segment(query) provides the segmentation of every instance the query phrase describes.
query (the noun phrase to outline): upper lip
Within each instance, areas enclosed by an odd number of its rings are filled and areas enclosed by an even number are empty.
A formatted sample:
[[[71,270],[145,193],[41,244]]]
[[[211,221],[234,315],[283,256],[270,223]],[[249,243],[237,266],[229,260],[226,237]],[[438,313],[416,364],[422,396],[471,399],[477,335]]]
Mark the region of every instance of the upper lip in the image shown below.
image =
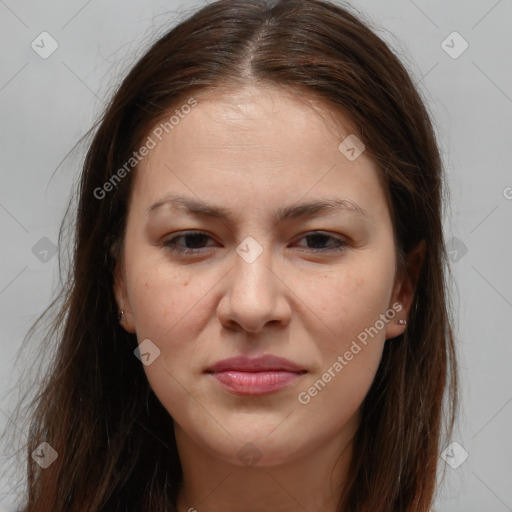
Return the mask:
[[[215,373],[226,371],[259,372],[266,371],[286,371],[298,373],[307,371],[298,365],[284,358],[272,355],[264,355],[256,358],[252,358],[245,356],[238,356],[221,360],[206,369],[206,372]]]

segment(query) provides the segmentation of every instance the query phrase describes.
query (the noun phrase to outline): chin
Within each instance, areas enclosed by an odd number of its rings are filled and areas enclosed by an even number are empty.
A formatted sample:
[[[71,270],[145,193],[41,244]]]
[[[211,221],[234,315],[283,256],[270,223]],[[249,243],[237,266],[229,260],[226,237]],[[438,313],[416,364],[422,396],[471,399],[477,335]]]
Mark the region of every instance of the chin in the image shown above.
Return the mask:
[[[301,456],[303,451],[307,451],[305,445],[300,445],[291,437],[285,435],[275,436],[271,439],[266,431],[262,434],[261,429],[259,432],[245,431],[232,432],[234,439],[231,438],[221,445],[211,446],[217,457],[226,462],[233,465],[243,467],[268,467],[281,465],[293,462]]]

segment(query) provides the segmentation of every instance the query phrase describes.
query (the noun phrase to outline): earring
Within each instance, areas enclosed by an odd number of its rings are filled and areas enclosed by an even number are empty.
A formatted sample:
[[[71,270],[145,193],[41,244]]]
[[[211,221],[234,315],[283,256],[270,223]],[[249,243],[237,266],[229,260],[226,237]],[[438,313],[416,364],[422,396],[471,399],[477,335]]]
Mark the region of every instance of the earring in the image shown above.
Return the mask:
[[[407,324],[407,320],[403,319],[399,319],[395,322],[399,325],[405,325]]]
[[[119,322],[124,314],[124,311],[122,309],[118,315],[118,320]]]

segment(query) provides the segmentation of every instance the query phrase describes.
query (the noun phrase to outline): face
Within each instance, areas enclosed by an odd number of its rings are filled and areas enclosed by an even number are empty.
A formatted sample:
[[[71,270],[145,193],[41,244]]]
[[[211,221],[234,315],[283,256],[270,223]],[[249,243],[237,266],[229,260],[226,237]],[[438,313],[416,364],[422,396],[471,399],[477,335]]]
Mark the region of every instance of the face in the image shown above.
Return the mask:
[[[252,442],[260,458],[259,465],[274,465],[311,453],[330,440],[340,439],[357,426],[359,408],[373,381],[385,343],[404,331],[395,321],[405,317],[407,300],[396,272],[393,227],[387,201],[374,164],[364,152],[357,158],[340,143],[352,133],[347,122],[338,118],[342,128],[334,129],[320,108],[278,89],[249,87],[215,96],[199,96],[197,105],[160,139],[137,168],[128,212],[123,261],[117,265],[115,291],[119,308],[124,310],[123,327],[136,335],[145,359],[144,369],[152,389],[175,422],[177,435],[217,458],[239,465],[245,463],[240,453]],[[318,208],[325,201],[330,207]]]

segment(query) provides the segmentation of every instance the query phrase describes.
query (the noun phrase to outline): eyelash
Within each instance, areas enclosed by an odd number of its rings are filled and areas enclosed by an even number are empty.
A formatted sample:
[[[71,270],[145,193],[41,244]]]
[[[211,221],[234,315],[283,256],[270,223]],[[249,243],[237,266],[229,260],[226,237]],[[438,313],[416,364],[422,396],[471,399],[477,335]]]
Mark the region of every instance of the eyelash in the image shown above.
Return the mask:
[[[200,235],[211,238],[208,234],[200,231],[190,231],[177,236],[161,244],[161,247],[164,247],[173,252],[180,253],[183,255],[198,254],[206,248],[181,248],[175,245],[176,240],[189,236]],[[334,248],[320,249],[308,249],[315,253],[322,252],[322,253],[331,252],[339,253],[346,249],[347,242],[341,239],[319,231],[313,231],[303,236],[301,240],[308,237],[318,235],[334,240],[338,243]]]

